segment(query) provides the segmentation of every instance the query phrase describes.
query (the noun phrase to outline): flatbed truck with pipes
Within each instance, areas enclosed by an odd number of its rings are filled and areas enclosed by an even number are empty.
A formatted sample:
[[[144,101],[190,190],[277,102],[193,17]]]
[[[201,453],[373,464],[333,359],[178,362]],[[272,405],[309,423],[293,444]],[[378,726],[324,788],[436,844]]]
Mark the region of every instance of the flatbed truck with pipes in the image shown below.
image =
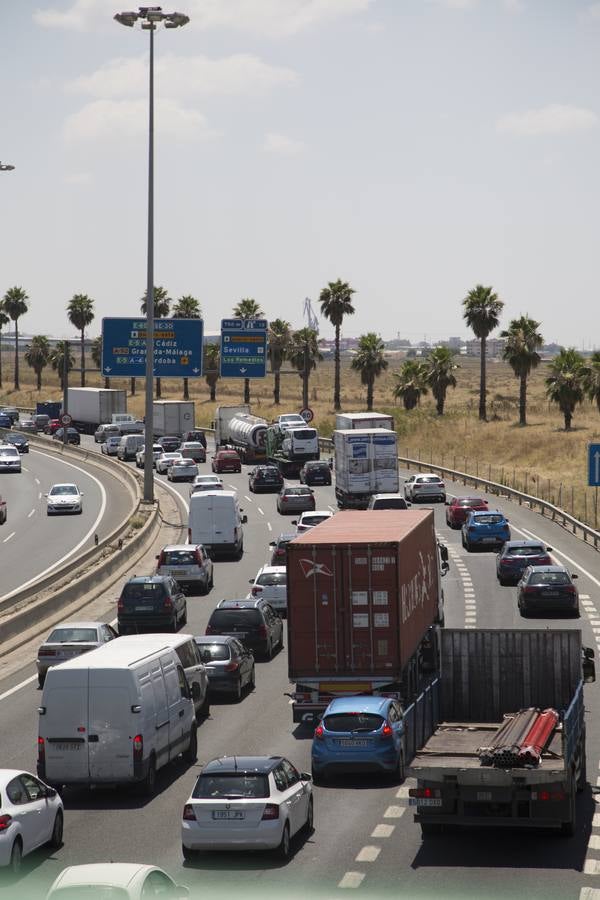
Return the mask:
[[[441,632],[440,676],[433,682],[428,714],[420,716],[422,741],[417,741],[408,773],[417,779],[417,786],[409,790],[409,802],[417,809],[413,820],[420,824],[423,836],[437,835],[452,826],[531,828],[549,828],[571,837],[576,827],[576,794],[586,786],[586,736],[583,682],[595,680],[593,651],[582,647],[580,630],[473,630],[447,629]],[[513,735],[507,748],[500,748],[495,763],[492,748],[500,726],[520,711],[554,710],[557,721],[539,746],[532,746],[531,732]]]

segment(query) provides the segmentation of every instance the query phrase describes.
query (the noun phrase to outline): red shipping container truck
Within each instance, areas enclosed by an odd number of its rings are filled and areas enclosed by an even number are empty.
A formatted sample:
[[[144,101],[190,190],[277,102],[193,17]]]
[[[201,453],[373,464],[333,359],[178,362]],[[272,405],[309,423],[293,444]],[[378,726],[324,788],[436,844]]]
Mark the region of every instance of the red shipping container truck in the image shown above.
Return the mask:
[[[292,697],[294,722],[315,722],[333,697],[343,694],[393,694],[405,698],[417,689],[423,671],[434,667],[437,642],[436,625],[443,623],[443,592],[441,586],[440,556],[432,510],[376,510],[368,511],[342,511],[287,544],[288,641],[289,679],[297,685]]]

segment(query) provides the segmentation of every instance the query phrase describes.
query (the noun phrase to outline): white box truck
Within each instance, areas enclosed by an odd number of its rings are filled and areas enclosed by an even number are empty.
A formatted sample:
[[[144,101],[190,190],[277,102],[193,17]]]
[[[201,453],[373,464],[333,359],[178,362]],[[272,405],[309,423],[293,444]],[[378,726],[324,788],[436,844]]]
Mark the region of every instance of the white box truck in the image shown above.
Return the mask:
[[[372,495],[378,493],[396,493],[399,489],[397,434],[393,431],[382,429],[349,429],[333,431],[336,484],[335,492],[339,508],[353,508],[366,509]]]
[[[181,436],[185,432],[194,429],[195,423],[195,405],[193,401],[154,401],[153,406],[153,431],[156,436],[172,435]]]
[[[340,413],[336,414],[336,422],[335,426],[336,430],[363,429],[371,429],[384,428],[390,430],[394,430],[394,421],[392,416],[375,412],[361,412],[357,413]]]
[[[114,414],[127,413],[127,395],[125,390],[84,387],[69,388],[67,410],[73,420],[73,425],[78,431],[88,434],[93,434],[100,424],[112,423]]]

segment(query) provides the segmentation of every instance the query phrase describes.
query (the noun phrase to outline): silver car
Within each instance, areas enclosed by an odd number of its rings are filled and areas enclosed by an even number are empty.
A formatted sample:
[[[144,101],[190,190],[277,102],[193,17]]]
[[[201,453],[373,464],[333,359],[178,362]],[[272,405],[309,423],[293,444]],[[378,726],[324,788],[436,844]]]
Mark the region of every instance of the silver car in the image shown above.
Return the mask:
[[[198,475],[194,480],[190,487],[190,496],[194,493],[202,491],[224,490],[223,480],[218,475]]]
[[[198,466],[192,459],[176,459],[167,469],[167,478],[171,481],[192,481],[198,476]]]
[[[0,445],[0,472],[21,472],[21,457],[16,447],[2,442]]]
[[[136,468],[144,468],[145,462],[145,445],[143,445],[136,451]],[[162,445],[155,443],[152,446],[153,467],[155,467],[157,461],[163,453]]]
[[[446,493],[445,484],[438,475],[431,473],[422,473],[410,476],[404,483],[404,493],[405,499],[414,502],[421,500],[439,500],[445,504],[446,498]]]
[[[59,664],[96,648],[114,639],[118,636],[115,630],[110,625],[100,622],[88,621],[62,623],[54,628],[39,649],[36,662],[38,675],[38,685],[43,687],[47,671],[51,667]]]
[[[117,453],[121,438],[119,434],[115,435],[110,434],[105,441],[101,443],[101,453],[106,455],[113,456],[117,456]]]
[[[213,586],[213,563],[201,544],[183,544],[165,546],[157,557],[157,575],[167,575],[173,577],[185,593],[207,594]]]
[[[184,460],[180,452],[172,451],[174,452],[162,452],[160,456],[155,463],[156,470],[158,474],[166,474],[169,468],[175,460]]]

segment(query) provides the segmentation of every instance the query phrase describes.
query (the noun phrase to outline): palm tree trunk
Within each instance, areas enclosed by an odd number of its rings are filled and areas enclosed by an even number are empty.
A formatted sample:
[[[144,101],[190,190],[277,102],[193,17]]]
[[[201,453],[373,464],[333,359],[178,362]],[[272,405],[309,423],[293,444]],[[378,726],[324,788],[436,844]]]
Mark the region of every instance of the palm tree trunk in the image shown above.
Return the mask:
[[[215,402],[216,400],[216,384],[212,384],[211,386],[210,384],[210,398],[211,402]]]
[[[189,400],[189,379],[185,376],[183,379],[183,399],[185,400]]]
[[[14,390],[20,390],[19,371],[19,351],[18,328],[18,319],[15,319],[15,360],[14,383]]]
[[[81,387],[85,387],[85,343],[84,330],[82,327],[81,332],[81,370],[80,381]]]
[[[161,384],[161,378],[157,376],[156,381],[156,399],[161,399],[162,397]]]
[[[367,409],[369,412],[373,410],[373,405],[374,383],[374,377],[369,377],[367,385]]]
[[[527,392],[527,377],[526,373],[522,373],[520,377],[519,404],[519,426],[526,426],[527,423],[526,418],[526,404],[527,400],[526,396]]]
[[[2,333],[0,330],[0,388],[3,387],[2,374]],[[600,408],[600,396],[599,398],[599,410]]]
[[[130,382],[130,390],[131,396],[135,396],[136,392],[136,379],[135,377],[131,377]]]
[[[438,416],[443,416],[444,412],[445,397],[442,391],[438,396],[436,400],[436,411]]]
[[[39,368],[36,370],[37,380],[37,388],[38,392],[41,391],[42,385],[42,370],[43,369]]]
[[[340,325],[335,325],[335,345],[334,358],[335,370],[334,393],[334,410],[338,412],[341,408],[340,397]],[[307,406],[307,402],[303,405]]]
[[[486,338],[482,337],[480,341],[480,387],[479,410],[479,419],[482,421],[487,421],[486,400],[486,396],[487,392],[486,387]]]
[[[244,404],[250,404],[250,379],[246,378],[244,380]]]
[[[570,410],[564,410],[563,412],[564,416],[565,428],[566,431],[571,431],[572,414]]]
[[[280,404],[280,371],[278,368],[274,373],[274,389],[273,394],[275,406]]]

